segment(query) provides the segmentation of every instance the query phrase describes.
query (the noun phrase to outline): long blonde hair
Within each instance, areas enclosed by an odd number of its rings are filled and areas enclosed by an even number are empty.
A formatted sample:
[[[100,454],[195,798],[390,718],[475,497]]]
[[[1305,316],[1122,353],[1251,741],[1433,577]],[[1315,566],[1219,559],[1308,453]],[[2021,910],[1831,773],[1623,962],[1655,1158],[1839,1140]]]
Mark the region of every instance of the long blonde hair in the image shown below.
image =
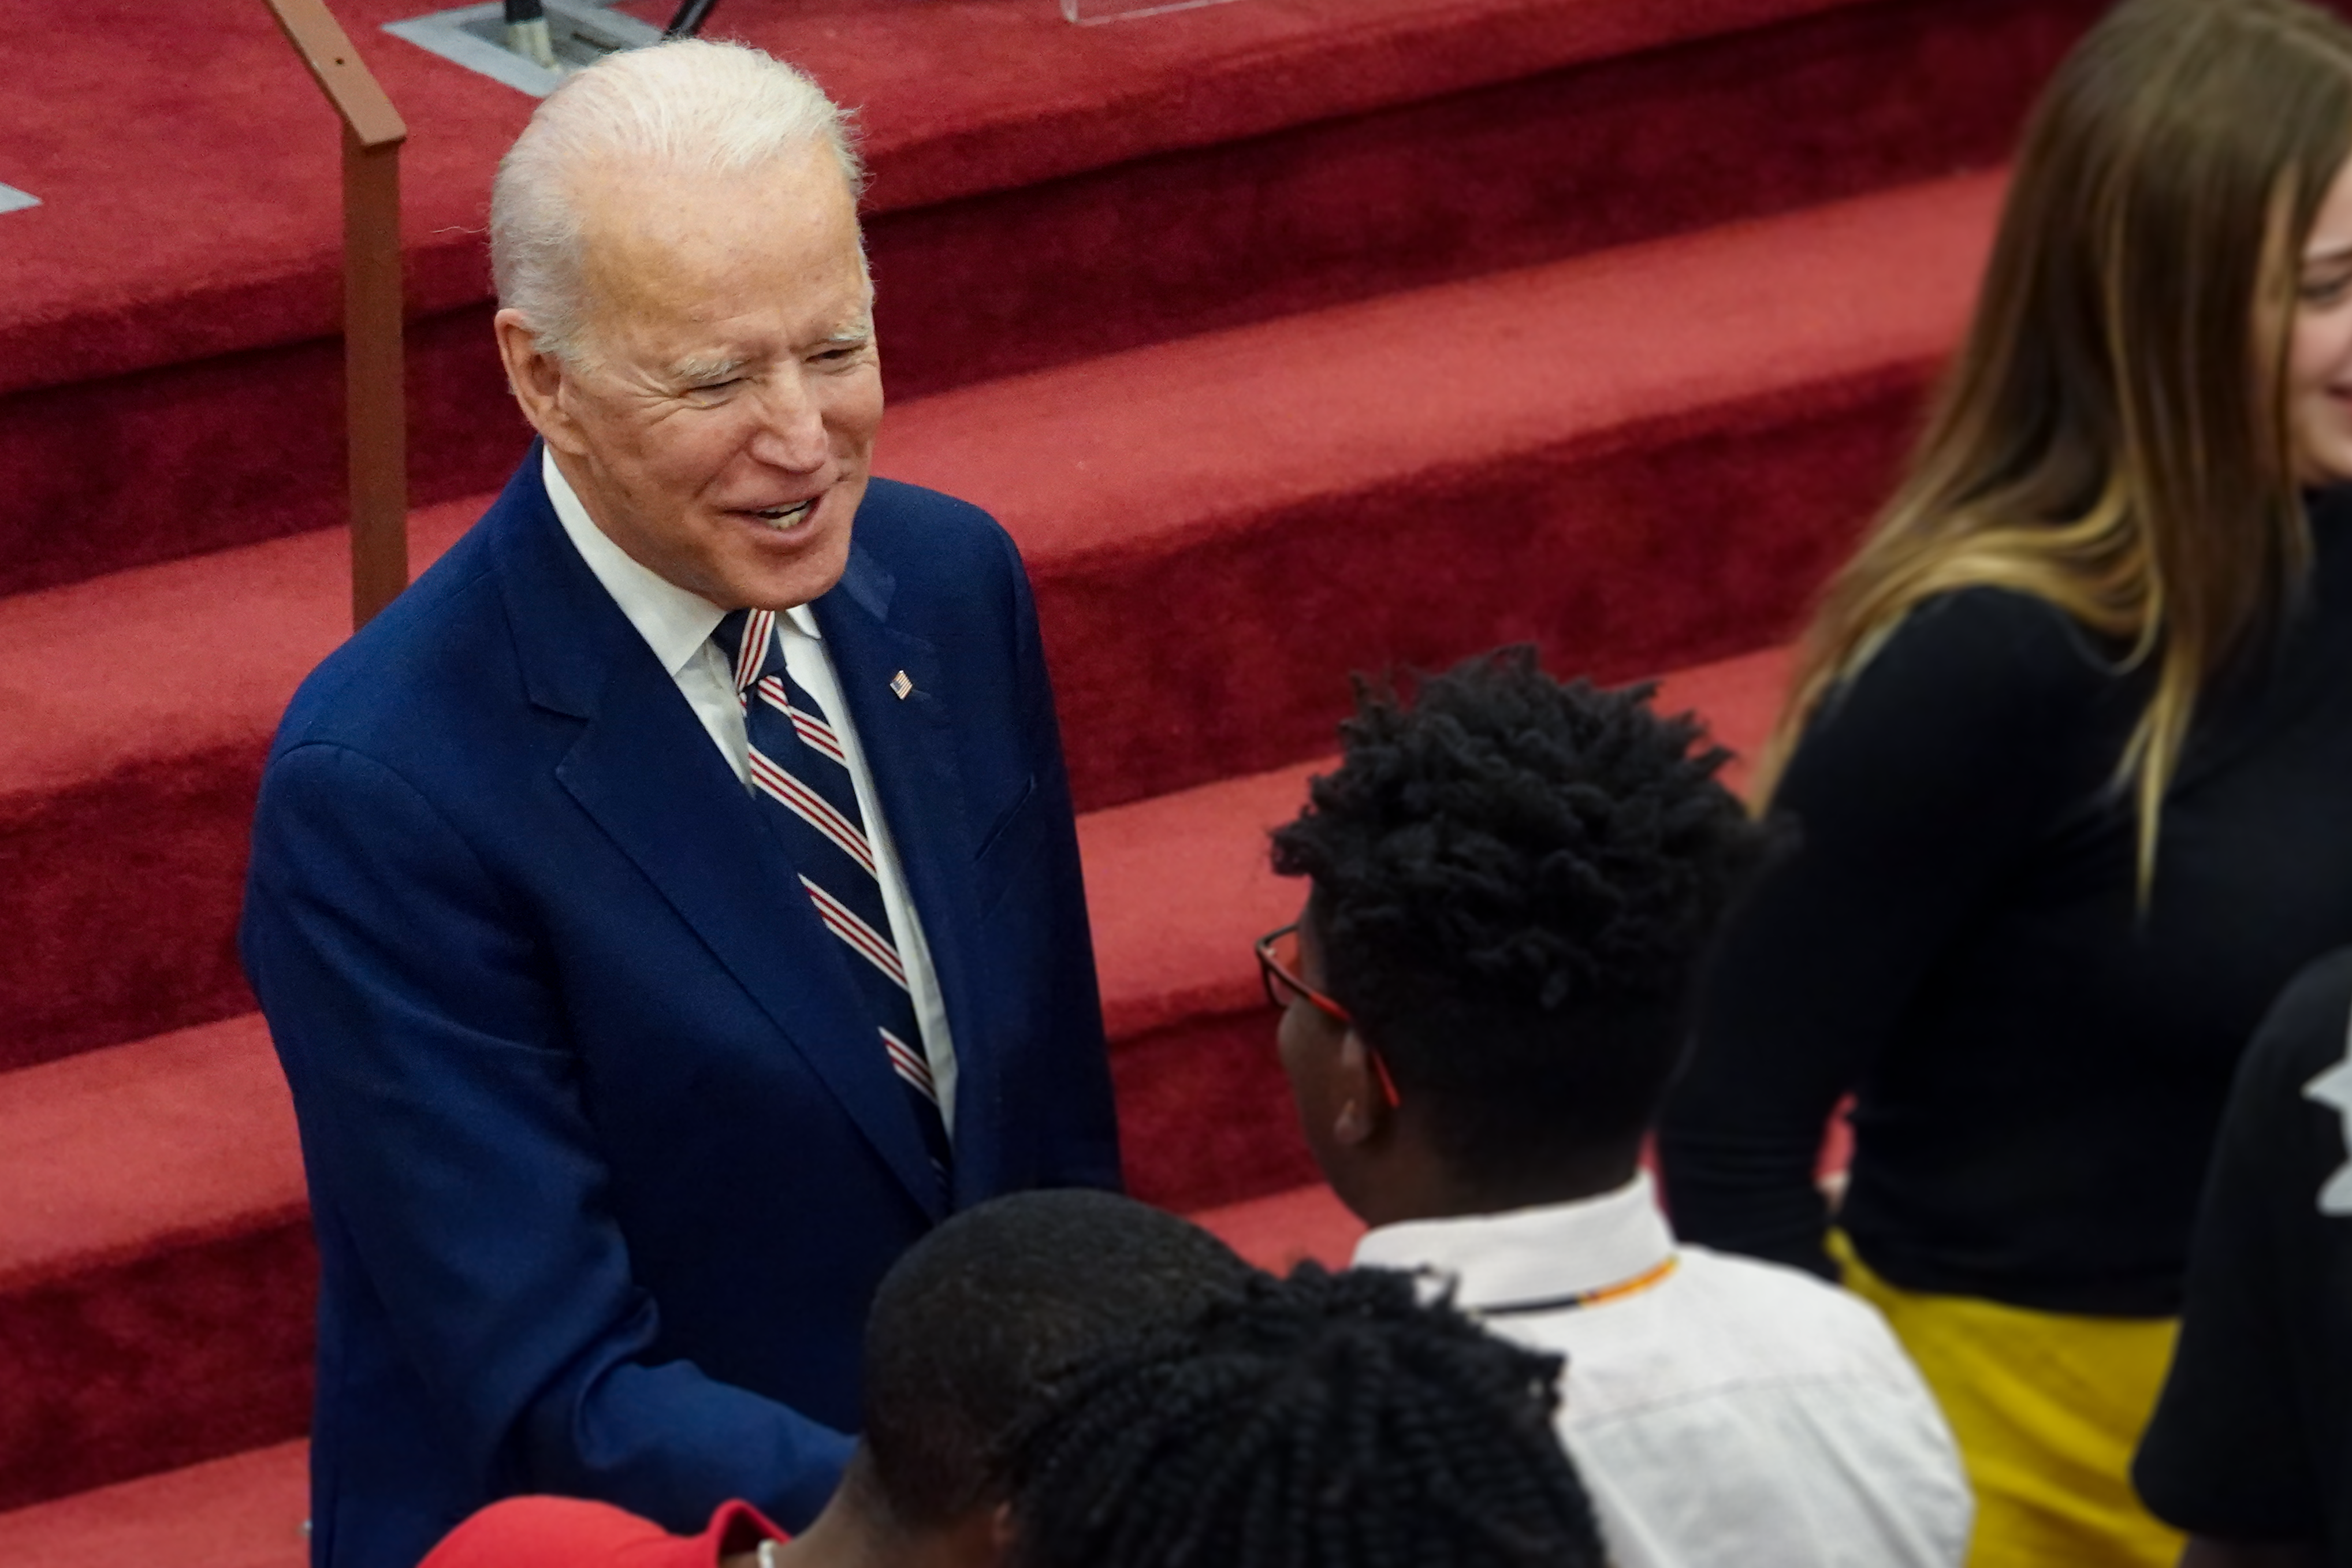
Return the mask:
[[[2202,691],[2224,664],[2284,614],[2305,572],[2312,547],[2297,489],[2284,384],[2301,253],[2328,189],[2352,146],[2352,28],[2299,0],[2124,0],[2077,46],[2048,86],[2025,134],[1975,316],[1901,484],[1862,548],[1830,583],[1800,653],[1790,698],[1759,772],[1759,800],[1767,800],[1801,732],[1835,689],[1862,668],[1911,610],[1936,594],[1993,586],[2040,596],[2152,673],[2152,690],[2116,768],[2137,803],[2140,895],[2152,886],[2159,817]]]

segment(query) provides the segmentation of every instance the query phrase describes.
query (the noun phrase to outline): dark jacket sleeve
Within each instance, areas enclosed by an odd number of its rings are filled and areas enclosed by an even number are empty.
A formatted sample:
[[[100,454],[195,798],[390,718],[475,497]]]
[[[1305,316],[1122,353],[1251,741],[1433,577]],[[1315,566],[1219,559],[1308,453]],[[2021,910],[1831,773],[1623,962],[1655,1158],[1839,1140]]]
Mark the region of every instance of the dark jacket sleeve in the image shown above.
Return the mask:
[[[314,1194],[329,1195],[316,1222],[346,1237],[366,1279],[346,1296],[380,1318],[425,1386],[445,1441],[489,1492],[545,1491],[593,1495],[676,1528],[692,1528],[727,1498],[747,1498],[787,1521],[813,1519],[846,1461],[847,1439],[784,1406],[711,1378],[686,1361],[651,1362],[657,1306],[634,1281],[546,957],[467,843],[421,793],[385,764],[345,747],[310,743],[278,754],[267,771],[256,828],[242,950],[294,1092]]]
[[[2167,1382],[2132,1469],[2134,1482],[2154,1513],[2180,1529],[2225,1541],[2320,1541],[2327,1531],[2321,1427],[2337,1427],[2341,1389],[2324,1369],[2332,1345],[2316,1343],[2306,1324],[2339,1336],[2332,1264],[2343,1244],[2327,1232],[2352,1220],[2322,1217],[2319,1197],[2347,1160],[2342,1110],[2306,1100],[2305,1089],[2319,1073],[2346,1058],[2347,1013],[2352,1013],[2352,953],[2338,953],[2308,967],[2280,998],[2242,1061],[2206,1187],[2189,1272],[2180,1334]]]
[[[1890,1045],[1906,1008],[1961,925],[1977,917],[2059,815],[2098,784],[2101,763],[2086,757],[2088,720],[2116,681],[2063,613],[2040,601],[2000,591],[1971,590],[1929,601],[1914,612],[1854,677],[1830,695],[1797,746],[1771,807],[1791,828],[1790,846],[1731,920],[1706,988],[1692,1060],[1662,1122],[1660,1153],[1674,1223],[1685,1239],[1829,1274],[1825,1205],[1814,1181],[1825,1125],[1835,1107]]]

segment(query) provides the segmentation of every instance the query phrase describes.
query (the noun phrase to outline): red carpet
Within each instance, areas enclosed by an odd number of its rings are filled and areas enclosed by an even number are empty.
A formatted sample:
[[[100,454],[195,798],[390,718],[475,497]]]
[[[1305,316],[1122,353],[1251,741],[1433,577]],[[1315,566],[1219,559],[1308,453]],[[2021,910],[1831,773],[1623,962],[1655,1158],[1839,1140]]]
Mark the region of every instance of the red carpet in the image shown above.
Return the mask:
[[[1750,747],[1779,699],[1776,655],[1822,574],[1885,489],[1926,380],[1963,319],[2016,118],[2096,0],[1262,0],[1116,28],[1066,28],[1047,0],[730,0],[722,23],[800,59],[863,111],[893,398],[879,466],[973,497],[1003,517],[1032,567],[1068,737],[1133,1186],[1271,1262],[1345,1256],[1355,1231],[1313,1178],[1276,1067],[1247,943],[1293,914],[1301,890],[1266,873],[1262,844],[1332,742],[1349,671],[1535,639],[1554,668],[1618,678],[1683,668],[1668,693]],[[231,946],[258,758],[287,694],[342,632],[341,540],[322,530],[341,506],[331,120],[258,7],[236,0],[82,11],[0,0],[0,178],[47,201],[0,222],[0,1563],[293,1568],[314,1270],[290,1119]],[[332,0],[415,130],[407,167],[416,555],[427,559],[467,522],[523,444],[486,347],[479,228],[489,168],[529,102],[375,31],[425,0]]]
[[[2026,96],[2096,3],[2088,0],[1266,0],[1113,28],[1066,27],[1047,0],[737,0],[721,23],[804,63],[864,116],[876,170],[870,238],[895,396],[1839,197],[1998,160]],[[78,10],[6,0],[0,61],[17,88],[0,107],[7,179],[49,199],[10,218],[0,263],[0,591],[26,589],[332,523],[339,514],[336,221],[333,123],[259,7],[236,0]],[[341,0],[340,11],[415,131],[407,152],[415,497],[422,504],[493,487],[511,462],[512,413],[488,345],[480,230],[491,163],[528,112],[522,97],[374,30],[425,0]],[[51,105],[87,99],[115,111],[59,116]]]
[[[1555,666],[1622,679],[1780,641],[1885,481],[1923,374],[1964,316],[1996,186],[1981,176],[1141,350],[925,399],[893,411],[877,457],[884,471],[969,496],[997,511],[1020,540],[1034,580],[1081,807],[1100,806],[1313,756],[1328,747],[1349,671],[1402,661],[1438,664],[1507,637],[1538,640]],[[216,1019],[249,1006],[230,948],[247,820],[266,739],[296,681],[341,635],[345,600],[334,537],[317,533],[0,601],[0,709],[19,716],[22,737],[0,754],[0,923],[37,936],[0,954],[0,1068]],[[419,515],[415,556],[425,560],[478,510],[478,497]]]
[[[111,1568],[169,1564],[173,1568],[306,1568],[309,1552],[303,1527],[308,1515],[307,1445],[291,1441],[0,1515],[0,1560],[20,1568]]]

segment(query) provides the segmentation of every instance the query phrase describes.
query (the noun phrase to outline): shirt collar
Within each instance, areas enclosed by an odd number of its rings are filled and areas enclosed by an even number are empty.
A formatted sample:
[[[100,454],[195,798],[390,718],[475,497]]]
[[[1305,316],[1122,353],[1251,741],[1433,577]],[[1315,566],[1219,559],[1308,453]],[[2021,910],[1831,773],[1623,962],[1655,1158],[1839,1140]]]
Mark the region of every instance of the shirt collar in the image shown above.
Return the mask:
[[[553,459],[551,449],[542,448],[542,482],[563,530],[592,571],[671,675],[677,676],[708,642],[727,612],[701,596],[667,580],[629,556],[597,526]],[[812,638],[820,636],[814,617],[806,604],[783,611],[784,619],[796,630]]]
[[[1597,1197],[1492,1215],[1404,1222],[1375,1228],[1362,1238],[1353,1258],[1356,1264],[1394,1269],[1435,1270],[1455,1281],[1457,1304],[1473,1310],[1601,1290],[1641,1277],[1674,1255],[1675,1239],[1657,1206],[1651,1176],[1643,1170],[1622,1187]]]

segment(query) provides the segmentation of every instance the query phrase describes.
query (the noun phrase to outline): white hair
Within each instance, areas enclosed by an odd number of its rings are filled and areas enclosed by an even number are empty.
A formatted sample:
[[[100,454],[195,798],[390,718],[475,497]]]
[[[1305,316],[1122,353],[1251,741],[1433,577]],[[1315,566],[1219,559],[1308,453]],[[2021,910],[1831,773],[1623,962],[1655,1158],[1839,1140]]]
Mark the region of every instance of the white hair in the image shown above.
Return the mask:
[[[587,303],[581,284],[578,183],[612,158],[653,162],[685,172],[740,173],[814,145],[834,154],[854,197],[862,188],[864,175],[848,118],[808,76],[761,51],[739,44],[682,38],[616,54],[567,78],[540,106],[501,161],[493,184],[489,226],[492,266],[499,304],[520,312],[541,350],[575,363],[583,353]]]

